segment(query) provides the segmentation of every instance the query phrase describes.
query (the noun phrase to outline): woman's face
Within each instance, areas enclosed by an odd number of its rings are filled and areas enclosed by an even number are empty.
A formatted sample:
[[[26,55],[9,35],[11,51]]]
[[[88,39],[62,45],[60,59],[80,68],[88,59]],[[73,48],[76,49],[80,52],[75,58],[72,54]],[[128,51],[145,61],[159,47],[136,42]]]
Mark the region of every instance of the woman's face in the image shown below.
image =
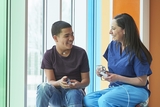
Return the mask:
[[[119,42],[123,42],[123,38],[125,33],[125,30],[118,26],[117,21],[116,23],[116,19],[113,19],[111,24],[111,28],[109,32],[109,34],[113,35],[112,36],[112,39]]]

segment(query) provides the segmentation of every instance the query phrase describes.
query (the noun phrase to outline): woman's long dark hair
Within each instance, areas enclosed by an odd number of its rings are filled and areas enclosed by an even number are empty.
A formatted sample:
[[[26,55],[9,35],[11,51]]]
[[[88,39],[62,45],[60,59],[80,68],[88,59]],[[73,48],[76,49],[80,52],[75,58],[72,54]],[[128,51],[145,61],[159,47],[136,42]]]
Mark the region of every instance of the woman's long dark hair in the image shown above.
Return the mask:
[[[139,32],[134,20],[130,15],[126,13],[121,13],[123,14],[118,15],[115,17],[114,18],[116,21],[119,27],[120,27],[125,30],[124,40],[123,43],[125,47],[128,47],[128,52],[126,53],[130,53],[130,57],[129,59],[131,58],[132,52],[134,52],[140,61],[143,63],[144,60],[145,62],[145,60],[142,56],[143,53],[141,52],[143,51],[146,57],[149,64],[151,64],[152,58],[152,57],[149,51],[148,50],[141,41],[140,39]]]

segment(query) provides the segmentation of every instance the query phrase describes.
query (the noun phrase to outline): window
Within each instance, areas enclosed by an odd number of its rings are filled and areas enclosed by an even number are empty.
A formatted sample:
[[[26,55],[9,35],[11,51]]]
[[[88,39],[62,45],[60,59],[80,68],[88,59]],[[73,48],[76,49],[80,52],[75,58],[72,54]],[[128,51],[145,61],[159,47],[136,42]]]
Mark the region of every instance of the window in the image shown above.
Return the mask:
[[[41,69],[41,63],[44,52],[48,49],[49,49],[55,44],[51,34],[51,26],[55,21],[60,20],[66,21],[72,25],[75,36],[75,44],[82,47],[86,49],[86,21],[86,9],[85,4],[86,6],[86,0],[77,1],[71,0],[28,0],[28,26],[28,30],[27,35],[28,33],[27,52],[28,52],[27,57],[27,107],[36,107],[36,89],[37,85],[44,81],[45,81],[43,73],[45,73]],[[81,5],[84,5],[83,9],[81,9]],[[82,41],[84,42],[82,44],[81,40]],[[81,17],[78,16],[80,15]]]
[[[40,66],[41,66],[41,62],[43,54],[43,0],[28,0],[28,44],[27,42],[28,46],[27,62],[27,107],[35,107],[36,89],[37,85],[42,82],[42,76]]]

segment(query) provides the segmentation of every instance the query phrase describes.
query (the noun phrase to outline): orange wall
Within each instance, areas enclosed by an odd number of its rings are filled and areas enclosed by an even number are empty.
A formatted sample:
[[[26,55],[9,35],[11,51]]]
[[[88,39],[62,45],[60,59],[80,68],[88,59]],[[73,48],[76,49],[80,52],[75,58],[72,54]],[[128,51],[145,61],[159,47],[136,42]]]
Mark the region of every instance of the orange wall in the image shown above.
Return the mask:
[[[153,73],[150,77],[149,80],[150,78],[150,83],[149,87],[151,91],[150,101],[149,106],[152,107],[160,107],[160,64],[159,66],[160,62],[160,11],[159,13],[160,9],[160,0],[150,0],[150,51],[152,55],[153,59],[153,61],[151,67]]]
[[[133,16],[139,30],[139,21],[140,15],[139,17],[140,13],[140,0],[113,0],[113,16],[115,16],[121,13],[128,13],[132,16]]]
[[[103,65],[107,68],[108,68],[107,66],[107,62],[104,58],[103,55],[110,41],[109,31],[110,29],[110,25],[111,27],[110,22],[110,0],[102,0],[102,24],[101,22],[102,26],[102,37],[100,38],[104,38],[100,41],[102,41],[101,44],[101,61],[102,65]],[[110,82],[105,81],[101,81],[101,89],[104,89],[108,87],[109,83]]]

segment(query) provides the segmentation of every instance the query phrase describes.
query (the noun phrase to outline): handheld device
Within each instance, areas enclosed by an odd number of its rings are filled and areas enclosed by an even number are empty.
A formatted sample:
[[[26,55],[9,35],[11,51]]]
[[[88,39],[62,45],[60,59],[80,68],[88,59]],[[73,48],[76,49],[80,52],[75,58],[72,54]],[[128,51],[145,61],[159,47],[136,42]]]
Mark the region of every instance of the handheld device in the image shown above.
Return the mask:
[[[102,76],[105,77],[109,76],[105,73],[107,72],[105,67],[101,65],[98,65],[98,68],[97,68]]]
[[[100,74],[104,77],[108,77],[108,76],[105,72],[101,71]]]
[[[66,84],[71,84],[70,79],[68,77],[66,81],[68,83]]]

